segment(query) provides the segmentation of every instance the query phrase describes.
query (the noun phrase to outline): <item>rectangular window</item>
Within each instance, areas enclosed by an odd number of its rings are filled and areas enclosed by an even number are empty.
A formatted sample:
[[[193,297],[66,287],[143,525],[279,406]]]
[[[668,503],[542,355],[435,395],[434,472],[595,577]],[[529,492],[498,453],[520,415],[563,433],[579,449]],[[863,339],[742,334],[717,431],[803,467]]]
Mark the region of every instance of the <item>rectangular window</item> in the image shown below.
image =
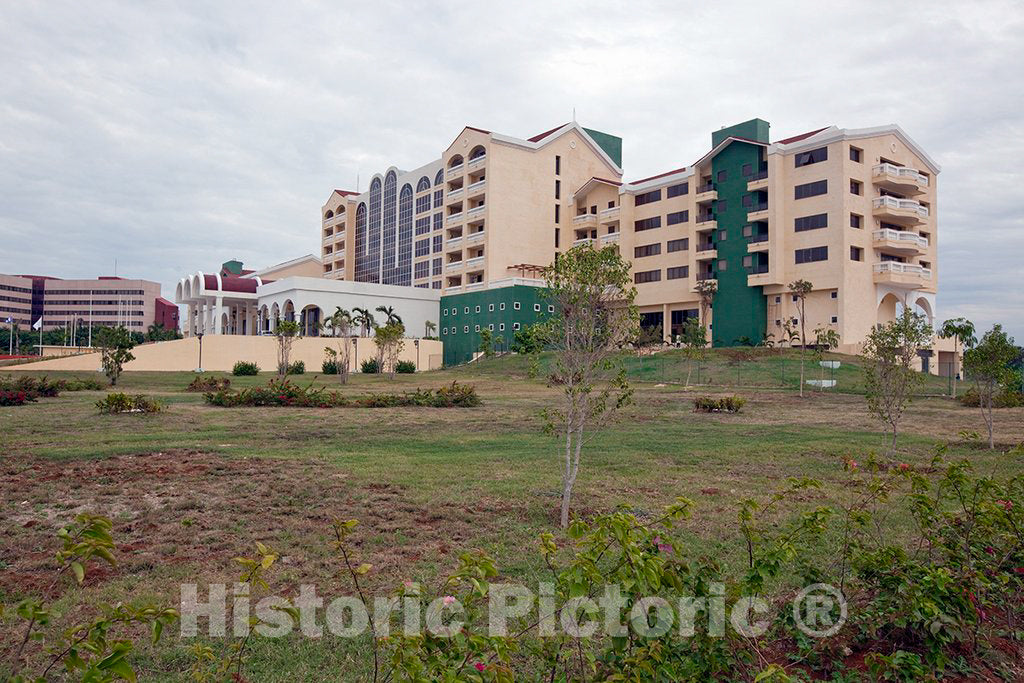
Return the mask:
[[[425,278],[429,276],[430,272],[430,261],[423,261],[415,263],[415,271],[414,275],[417,279],[421,278]]]
[[[634,226],[634,230],[637,232],[661,227],[661,216],[655,216],[650,218],[635,221]]]
[[[436,213],[433,217],[433,230],[439,230],[443,228],[443,213]]]
[[[795,186],[795,198],[797,200],[814,196],[822,195],[827,193],[827,180],[821,180],[813,182]]]
[[[555,155],[555,174],[558,175],[560,174],[560,168],[561,160],[560,156]]]
[[[688,214],[688,210],[677,212],[667,214],[667,225],[673,225],[688,222],[689,218]]]
[[[560,246],[560,229],[556,227],[555,231],[554,240],[554,245],[557,250]]]
[[[720,258],[717,262],[717,269],[722,272],[727,271],[728,269],[728,261]]]
[[[431,240],[429,238],[425,239],[419,240],[415,242],[415,255],[416,257],[428,255],[430,251]]]
[[[753,173],[752,168],[752,164],[743,164],[741,171],[744,178],[750,177]]]
[[[823,261],[828,259],[828,246],[822,246],[805,249],[796,250],[795,255],[795,262],[798,264]]]
[[[657,255],[661,253],[661,243],[654,243],[651,244],[634,247],[634,257],[637,258],[647,257]]]
[[[721,241],[726,241],[727,239],[727,230],[723,229],[718,232],[718,240]]]
[[[437,276],[442,274],[443,270],[443,262],[442,258],[438,257],[433,259],[432,264],[432,275]]]
[[[863,249],[855,246],[850,246],[850,256],[851,260],[856,261],[863,261]]]
[[[798,232],[824,228],[828,226],[828,213],[814,215],[795,218],[795,231]]]
[[[795,156],[795,167],[801,167],[827,160],[827,147],[823,147],[805,152],[797,153]]]
[[[862,163],[862,150],[856,147],[850,146],[850,160],[858,163]]]
[[[676,185],[670,186],[666,190],[666,198],[671,198],[679,196],[687,195],[689,191],[689,186],[687,181]]]
[[[862,228],[862,221],[863,217],[859,214],[851,213],[850,216],[850,227],[859,229]]]
[[[639,206],[661,200],[661,191],[659,188],[658,190],[654,190],[644,193],[636,195],[634,202],[635,206]]]
[[[666,279],[670,280],[677,279],[683,279],[688,277],[688,266],[679,266],[677,267],[671,267],[667,268]]]
[[[716,216],[727,211],[727,200],[717,200],[715,203],[715,212]]]
[[[754,195],[750,194],[747,194],[742,196],[741,203],[743,207],[749,209],[749,207],[753,206]]]
[[[561,191],[560,193],[561,185],[560,180],[555,180],[555,197],[556,199],[560,199]]]
[[[436,235],[432,237],[433,242],[433,246],[432,250],[435,254],[443,251],[443,235]]]
[[[554,220],[555,224],[560,223],[560,205],[556,204],[554,207]]]
[[[752,267],[753,263],[753,257],[750,255],[743,257],[743,267],[746,268]]]
[[[415,224],[415,234],[418,235],[429,233],[431,229],[431,220],[429,216],[425,216],[416,219]]]
[[[636,272],[634,276],[634,280],[636,284],[654,282],[661,280],[661,270],[651,270],[647,271]]]
[[[727,181],[728,174],[726,170],[720,170],[717,175],[717,183],[723,183]]]
[[[850,180],[850,190],[851,194],[858,195],[862,195],[862,183],[855,180]]]
[[[667,242],[667,247],[666,252],[671,253],[681,251],[687,251],[689,247],[689,242],[688,238],[683,238],[681,239],[671,240]]]
[[[431,287],[433,289],[442,289],[442,283],[440,280],[436,280],[432,282]]]
[[[433,205],[435,209],[440,208],[443,204],[443,197],[444,193],[443,189],[439,189],[434,192],[434,198]]]

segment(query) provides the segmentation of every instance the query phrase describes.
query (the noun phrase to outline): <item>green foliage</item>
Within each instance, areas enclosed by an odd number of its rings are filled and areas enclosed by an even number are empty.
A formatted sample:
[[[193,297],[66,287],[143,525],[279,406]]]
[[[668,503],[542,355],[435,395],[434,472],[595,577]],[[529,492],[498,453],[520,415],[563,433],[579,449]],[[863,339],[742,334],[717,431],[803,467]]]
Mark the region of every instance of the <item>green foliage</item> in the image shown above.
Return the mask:
[[[303,361],[299,360],[291,363],[288,366],[286,374],[291,375],[300,375],[305,374],[305,365]]]
[[[1014,344],[1014,340],[1005,333],[999,324],[985,334],[976,346],[967,350],[964,355],[964,367],[968,377],[972,378],[979,397],[979,403],[988,431],[990,448],[994,448],[993,422],[992,413],[995,396],[1009,385],[1013,376],[1009,365],[1017,358],[1019,352]]]
[[[495,355],[495,351],[494,334],[489,328],[482,328],[479,333],[480,339],[480,343],[478,347],[478,351],[484,354],[485,357],[490,358]]]
[[[176,329],[168,329],[163,325],[159,323],[150,324],[145,335],[145,341],[150,342],[155,342],[179,339],[183,338],[182,334]]]
[[[0,377],[0,391],[17,394],[24,394],[27,400],[34,401],[41,397],[57,397],[61,391],[67,390],[67,382],[62,380],[50,381],[45,375],[38,378],[26,375],[13,376]]]
[[[313,382],[303,387],[286,379],[274,379],[262,387],[248,387],[236,392],[228,390],[207,393],[204,397],[208,404],[224,407],[254,406],[293,407],[316,407],[323,408],[340,407],[367,408],[390,407],[474,407],[482,404],[474,386],[455,383],[443,386],[435,392],[430,390],[419,390],[397,394],[373,394],[361,397],[348,397],[329,390],[324,386],[314,387]]]
[[[534,323],[525,325],[515,332],[510,350],[515,353],[525,355],[538,353],[544,350],[545,346],[544,333],[546,327],[544,323]]]
[[[654,347],[663,345],[664,341],[662,326],[660,324],[646,327],[640,327],[636,337],[633,341],[634,344],[639,350],[650,349]]]
[[[404,341],[405,329],[399,318],[396,322],[391,319],[393,315],[389,314],[389,321],[386,325],[377,327],[374,331],[374,340],[378,350],[377,360],[379,367],[379,372],[386,373],[393,378],[400,353],[404,347]]]
[[[286,376],[291,368],[290,357],[290,352],[295,338],[299,335],[300,329],[299,323],[295,321],[285,320],[279,320],[276,325],[275,334],[278,343],[277,364],[278,375],[282,377]]]
[[[414,362],[410,360],[403,360],[396,363],[395,369],[397,374],[414,374],[416,371],[416,366]]]
[[[361,372],[365,374],[376,374],[380,373],[380,363],[375,359],[367,359],[362,361],[360,365]]]
[[[219,378],[211,376],[204,376],[200,375],[193,379],[185,389],[186,392],[212,392],[230,389],[231,381],[227,378]]]
[[[339,374],[338,352],[334,349],[330,347],[324,347],[325,358],[322,364],[322,373],[325,374],[332,375]]]
[[[259,374],[260,369],[257,363],[248,361],[237,361],[232,368],[232,375],[237,376],[255,376]]]
[[[36,402],[35,396],[24,391],[4,390],[0,390],[0,407],[5,407],[22,406],[29,402]]]
[[[1015,391],[1007,387],[1002,387],[1001,390],[992,397],[992,404],[993,408],[1011,408],[1024,406],[1024,393],[1019,391]],[[971,388],[959,396],[957,400],[964,406],[977,408],[982,406],[982,400],[976,388]]]
[[[154,413],[159,412],[163,409],[160,403],[143,395],[130,395],[123,393],[112,393],[99,400],[95,404],[101,414],[142,413]]]
[[[709,397],[695,397],[693,400],[694,408],[694,412],[705,412],[707,413],[718,412],[739,413],[747,400],[738,396],[732,396],[730,397],[715,398]]]
[[[103,371],[110,381],[111,386],[114,386],[123,370],[123,365],[135,359],[131,351],[137,343],[130,332],[124,327],[102,328],[94,335],[95,341],[101,350],[101,354]]]

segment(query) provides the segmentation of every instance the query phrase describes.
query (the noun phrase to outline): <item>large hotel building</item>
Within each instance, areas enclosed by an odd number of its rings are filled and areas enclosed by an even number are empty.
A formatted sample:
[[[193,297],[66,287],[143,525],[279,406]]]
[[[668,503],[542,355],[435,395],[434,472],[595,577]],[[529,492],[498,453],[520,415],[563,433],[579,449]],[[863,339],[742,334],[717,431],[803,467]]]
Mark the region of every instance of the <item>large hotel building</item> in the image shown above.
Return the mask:
[[[699,315],[698,281],[714,278],[718,288],[708,320],[713,346],[727,346],[781,338],[787,321],[797,324],[799,313],[787,285],[800,278],[814,284],[806,305],[806,329],[829,325],[840,334],[841,350],[855,353],[873,325],[894,318],[900,305],[914,306],[932,318],[937,284],[936,163],[897,125],[858,129],[824,128],[771,142],[767,121],[755,119],[712,132],[709,151],[691,164],[643,180],[623,181],[621,138],[571,123],[524,140],[467,126],[435,160],[409,172],[391,168],[373,177],[365,193],[335,190],[321,210],[324,277],[441,290],[440,330],[447,365],[468,360],[479,345],[479,331],[485,327],[509,340],[517,329],[548,312],[537,291],[539,272],[563,251],[586,241],[597,246],[615,245],[631,263],[644,326],[660,325],[667,340],[678,334],[687,318]]]

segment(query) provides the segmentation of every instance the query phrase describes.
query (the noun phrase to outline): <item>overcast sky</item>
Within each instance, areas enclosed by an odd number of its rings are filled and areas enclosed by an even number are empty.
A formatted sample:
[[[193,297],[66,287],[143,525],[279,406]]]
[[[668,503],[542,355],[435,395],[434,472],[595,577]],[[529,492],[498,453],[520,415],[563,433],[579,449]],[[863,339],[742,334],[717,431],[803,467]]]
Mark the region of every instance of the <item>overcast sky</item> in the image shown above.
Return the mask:
[[[708,150],[711,130],[757,116],[771,122],[773,140],[830,124],[856,128],[897,122],[944,167],[939,179],[939,318],[965,315],[984,327],[1000,321],[1024,343],[1024,71],[1024,5],[1020,2],[565,2],[196,2],[19,2],[4,2],[0,23],[0,272],[86,277],[117,273],[161,281],[168,299],[179,277],[235,257],[256,268],[319,250],[319,209],[333,188],[354,189],[356,180],[395,165],[408,170],[436,158],[466,124],[525,138],[568,121],[575,106],[581,124],[622,136],[627,181],[691,163]]]

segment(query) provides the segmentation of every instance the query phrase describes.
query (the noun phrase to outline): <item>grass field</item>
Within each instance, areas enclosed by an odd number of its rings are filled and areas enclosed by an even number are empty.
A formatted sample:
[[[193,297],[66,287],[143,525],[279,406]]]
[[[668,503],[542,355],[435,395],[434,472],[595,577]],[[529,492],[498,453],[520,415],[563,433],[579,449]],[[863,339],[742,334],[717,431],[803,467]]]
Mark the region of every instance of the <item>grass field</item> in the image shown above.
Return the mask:
[[[459,551],[479,547],[495,557],[505,579],[528,582],[541,574],[536,537],[556,528],[559,480],[558,442],[542,433],[539,411],[557,398],[558,391],[529,376],[525,358],[487,360],[464,368],[387,379],[357,375],[344,387],[333,376],[316,379],[348,394],[430,388],[455,380],[475,385],[485,404],[477,409],[390,408],[382,409],[217,408],[205,405],[201,395],[182,392],[193,376],[188,373],[127,373],[119,384],[123,391],[144,393],[165,403],[165,411],[152,415],[99,416],[93,404],[104,392],[69,393],[20,408],[0,408],[0,452],[3,456],[0,507],[6,528],[0,547],[0,598],[6,603],[40,591],[49,583],[57,528],[85,508],[112,517],[121,553],[117,569],[92,572],[81,589],[70,591],[56,603],[68,620],[99,601],[151,596],[176,605],[180,582],[230,582],[236,579],[235,555],[249,554],[258,539],[282,555],[271,582],[276,593],[290,595],[302,583],[316,583],[321,594],[342,595],[351,591],[328,542],[331,519],[361,519],[356,539],[361,560],[375,565],[367,581],[379,592],[408,579],[433,582],[453,568]],[[798,366],[790,355],[739,361],[717,353],[702,372],[719,380],[699,392],[734,391],[750,400],[740,415],[693,414],[690,400],[696,392],[673,383],[686,379],[686,361],[677,351],[631,362],[631,374],[638,379],[636,401],[588,445],[574,503],[575,514],[590,515],[626,502],[650,514],[683,495],[699,504],[688,528],[694,547],[731,565],[741,561],[735,506],[744,497],[765,497],[792,476],[817,477],[825,485],[800,501],[807,506],[844,501],[851,493],[841,460],[886,451],[884,428],[867,414],[855,360],[843,357],[839,392],[809,392],[801,400],[793,390]],[[951,442],[951,454],[969,458],[980,472],[1008,475],[1024,472],[1024,457],[1004,453],[1024,440],[1024,408],[997,411],[997,451],[991,452],[958,437],[961,430],[985,432],[980,412],[940,396],[946,380],[931,379],[904,419],[897,460],[923,466],[937,442]],[[249,678],[272,681],[358,679],[367,664],[365,641],[291,639],[256,642]],[[139,671],[153,680],[188,680],[189,643],[171,636],[157,648],[142,648]],[[0,625],[0,641],[8,657],[16,635],[10,617]],[[266,376],[230,379],[236,387],[266,382]],[[729,386],[727,378],[739,372],[739,386]],[[896,519],[890,532],[900,534],[902,521]]]

